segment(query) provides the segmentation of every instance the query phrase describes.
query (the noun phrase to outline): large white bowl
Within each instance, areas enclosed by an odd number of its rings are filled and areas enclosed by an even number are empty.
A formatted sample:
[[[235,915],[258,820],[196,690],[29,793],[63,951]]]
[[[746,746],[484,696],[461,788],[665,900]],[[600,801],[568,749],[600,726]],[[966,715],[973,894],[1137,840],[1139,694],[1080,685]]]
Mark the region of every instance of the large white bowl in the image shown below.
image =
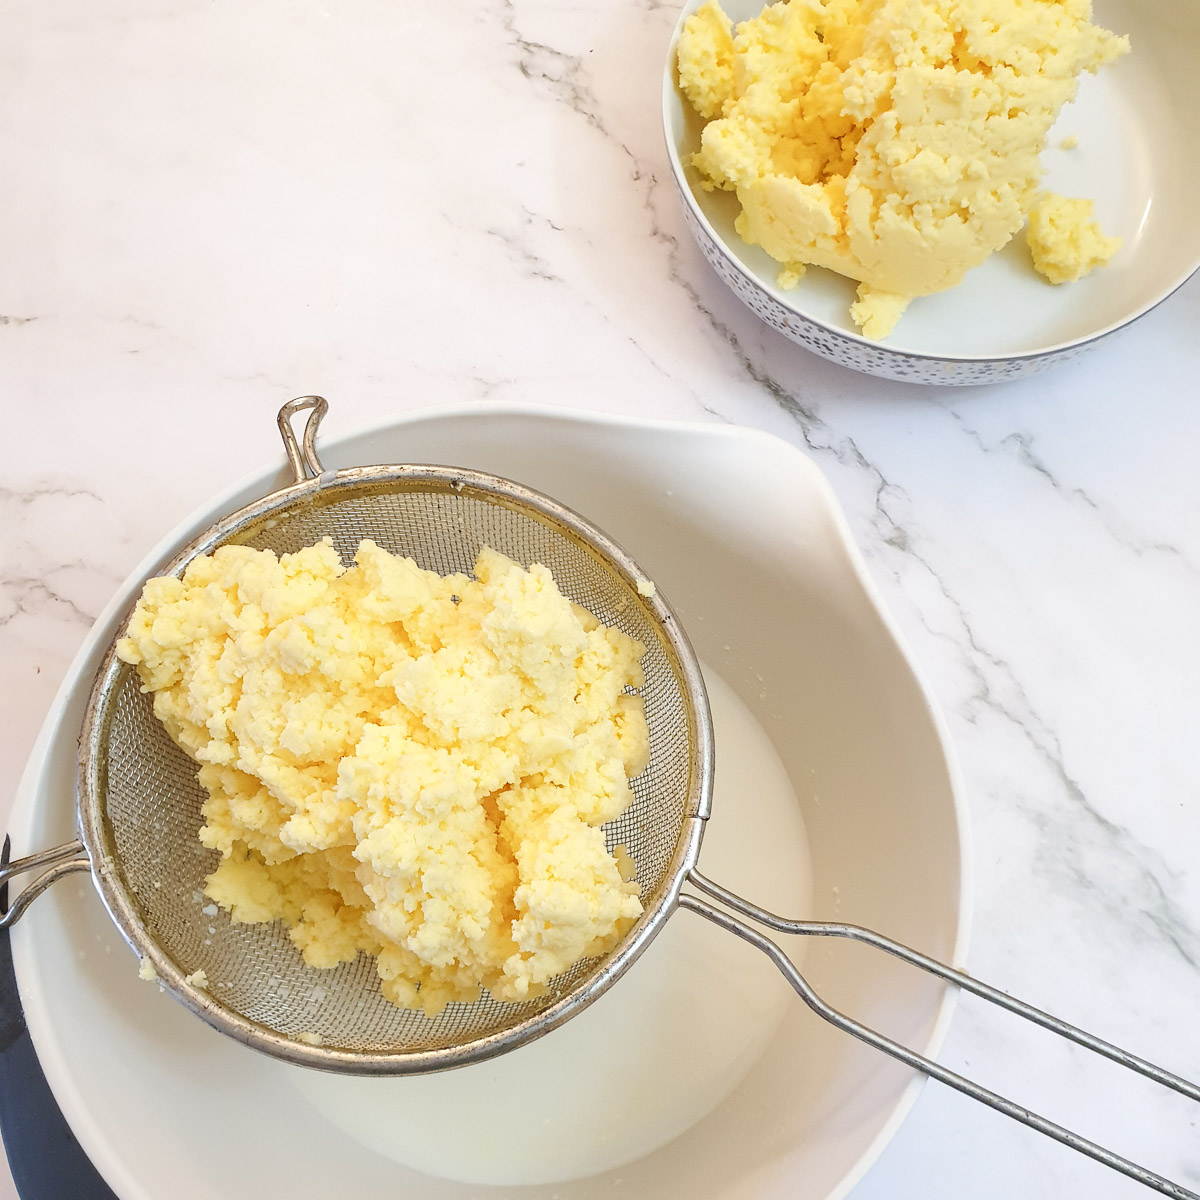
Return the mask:
[[[1095,0],[1095,20],[1131,37],[1132,52],[1092,77],[1083,77],[1077,99],[1063,110],[1043,157],[1047,187],[1062,194],[1092,198],[1105,231],[1123,236],[1124,246],[1109,264],[1076,283],[1054,287],[1034,272],[1023,234],[971,272],[961,285],[937,295],[915,299],[889,338],[878,342],[862,337],[848,315],[857,284],[827,270],[811,269],[796,289],[782,290],[775,283],[780,266],[759,247],[747,246],[732,228],[740,207],[732,193],[702,191],[690,162],[703,125],[678,88],[675,51],[682,24],[706,0],[686,0],[669,49],[663,84],[663,116],[668,155],[688,226],[706,259],[726,285],[767,324],[820,356],[865,373],[917,383],[963,385],[1017,379],[1075,356],[1152,310],[1200,268],[1200,224],[1194,216],[1200,173],[1200,4],[1175,0]],[[722,6],[735,22],[761,12],[764,0],[730,0]],[[1076,149],[1061,149],[1063,138],[1079,137]]]
[[[736,689],[775,743],[802,807],[812,852],[814,915],[863,923],[948,962],[962,964],[968,908],[965,822],[943,729],[875,595],[826,482],[807,458],[781,440],[737,428],[632,421],[487,406],[410,418],[321,446],[327,467],[406,461],[449,462],[517,477],[580,510],[624,544],[671,598],[702,657]],[[262,1196],[443,1200],[487,1197],[493,1189],[418,1175],[364,1149],[308,1104],[280,1064],[222,1037],[143,983],[90,886],[76,876],[41,897],[12,933],[14,964],[32,1038],[57,1100],[83,1146],[121,1200],[261,1200]],[[629,1196],[829,1198],[845,1194],[892,1135],[920,1088],[920,1078],[822,1023],[796,1000],[761,1061],[721,1107],[670,1145],[617,1171],[573,1183],[521,1189],[521,1197],[594,1200],[620,1185]],[[274,468],[244,481],[188,520],[146,558],[101,617],[63,684],[20,786],[10,826],[16,855],[63,841],[72,834],[75,743],[90,677],[117,618],[147,574],[213,519],[286,482]],[[935,1053],[948,1028],[952,990],[888,958],[855,946],[813,944],[804,962],[807,975],[829,1002],[927,1053]],[[654,1087],[630,1061],[630,1087]]]

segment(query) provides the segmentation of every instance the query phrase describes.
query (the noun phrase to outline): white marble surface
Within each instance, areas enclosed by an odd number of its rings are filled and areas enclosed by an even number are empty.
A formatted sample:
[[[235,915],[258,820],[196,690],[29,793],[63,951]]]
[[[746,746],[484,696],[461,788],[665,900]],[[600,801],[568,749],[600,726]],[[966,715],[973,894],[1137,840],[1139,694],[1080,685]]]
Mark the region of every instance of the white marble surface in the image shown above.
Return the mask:
[[[806,447],[831,480],[877,582],[944,709],[963,770],[977,848],[973,972],[1194,1077],[1199,1077],[1200,797],[1191,739],[1200,717],[1199,280],[1093,354],[1032,381],[954,394],[876,381],[822,363],[761,326],[726,293],[688,241],[666,173],[657,106],[661,63],[676,9],[660,0],[483,0],[474,6],[287,0],[12,0],[0,53],[0,415],[0,814],[5,810],[44,713],[91,620],[135,561],[177,520],[239,474],[278,455],[272,413],[291,394],[320,391],[336,402],[344,429],[412,409],[490,398],[743,423]],[[1195,1187],[1200,1186],[1200,1110],[966,1002],[942,1058]],[[1140,1196],[1142,1189],[932,1085],[854,1199]]]

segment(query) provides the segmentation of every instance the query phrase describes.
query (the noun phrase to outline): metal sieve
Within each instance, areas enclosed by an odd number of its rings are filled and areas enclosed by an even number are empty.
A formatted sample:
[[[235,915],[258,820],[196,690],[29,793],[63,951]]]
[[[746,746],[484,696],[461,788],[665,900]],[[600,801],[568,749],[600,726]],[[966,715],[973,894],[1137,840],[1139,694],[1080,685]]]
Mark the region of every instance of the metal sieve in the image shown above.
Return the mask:
[[[539,1037],[591,1003],[622,976],[677,907],[697,913],[765,951],[811,1008],[831,1023],[899,1060],[1167,1195],[1196,1200],[1200,1197],[950,1071],[833,1009],[817,996],[780,947],[744,918],[776,932],[850,938],[872,945],[1199,1101],[1200,1088],[922,954],[858,926],[782,919],[725,890],[696,871],[712,791],[713,741],[708,703],[696,658],[670,606],[620,547],[574,512],[515,482],[455,467],[400,465],[325,471],[316,452],[315,435],[328,404],[310,395],[285,404],[277,418],[295,482],[226,517],[182,549],[161,573],[179,575],[193,559],[228,543],[291,553],[328,536],[348,564],[363,537],[441,574],[470,571],[480,548],[487,545],[522,564],[547,565],[565,596],[645,644],[643,698],[650,742],[649,765],[632,783],[633,803],[604,829],[609,849],[623,843],[634,863],[645,911],[615,949],[601,958],[582,961],[552,982],[545,995],[514,1005],[485,996],[473,1003],[451,1003],[437,1018],[395,1007],[381,996],[373,961],[364,955],[329,971],[305,966],[282,923],[238,925],[203,897],[203,885],[219,858],[198,842],[204,793],[196,780],[196,764],[165,734],[134,669],[116,658],[114,638],[95,678],[80,735],[77,841],[0,866],[0,887],[19,874],[39,871],[0,918],[0,928],[12,925],[40,893],[66,873],[88,870],[109,914],[134,952],[152,964],[164,989],[212,1026],[247,1045],[299,1065],[357,1074],[423,1073],[478,1062]],[[310,411],[299,442],[290,422],[303,411]],[[687,882],[709,899],[683,892]]]

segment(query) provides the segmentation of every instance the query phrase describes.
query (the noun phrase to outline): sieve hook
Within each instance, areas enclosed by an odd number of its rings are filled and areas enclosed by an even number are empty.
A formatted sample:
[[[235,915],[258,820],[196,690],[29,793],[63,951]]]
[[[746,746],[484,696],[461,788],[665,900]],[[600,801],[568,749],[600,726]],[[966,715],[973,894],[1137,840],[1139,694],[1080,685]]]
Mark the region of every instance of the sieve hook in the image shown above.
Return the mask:
[[[733,911],[728,912],[692,895],[680,894],[678,903],[755,946],[773,961],[793,988],[813,1011],[836,1027],[913,1068],[1119,1172],[1156,1191],[1179,1200],[1200,1200],[1197,1194],[997,1094],[843,1014],[821,999],[779,945],[738,916],[743,916],[773,931],[798,935],[843,937],[873,946],[1022,1017],[1192,1099],[1200,1101],[1200,1087],[938,961],[863,927],[847,924],[785,919],[764,910],[691,870],[687,877],[694,886]]]
[[[277,422],[296,483],[303,483],[312,478],[317,478],[325,472],[316,450],[315,439],[321,421],[328,411],[328,404],[324,397],[316,395],[307,395],[294,398],[285,404],[278,413]],[[294,415],[307,410],[311,410],[302,434],[302,443],[298,442],[291,421]]]
[[[22,915],[32,902],[61,877],[77,871],[90,870],[91,862],[83,845],[78,839],[68,843],[13,861],[0,863],[0,888],[5,888],[14,876],[41,869],[41,873],[23,887],[0,917],[0,929],[10,928]],[[4,851],[7,856],[7,842]]]

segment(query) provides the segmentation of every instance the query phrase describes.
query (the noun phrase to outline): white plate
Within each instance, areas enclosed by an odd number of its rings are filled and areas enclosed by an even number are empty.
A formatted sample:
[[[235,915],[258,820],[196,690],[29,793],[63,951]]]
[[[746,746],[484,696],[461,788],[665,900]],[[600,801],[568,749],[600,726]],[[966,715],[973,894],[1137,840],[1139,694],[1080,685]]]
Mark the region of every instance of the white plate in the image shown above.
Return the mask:
[[[879,343],[863,338],[848,316],[857,284],[833,272],[813,268],[794,290],[776,286],[779,265],[760,248],[745,245],[732,227],[740,207],[732,193],[702,191],[693,168],[681,165],[698,146],[702,123],[676,87],[673,41],[664,81],[664,121],[673,170],[696,237],[715,267],[745,302],[781,331],[829,358],[871,373],[935,383],[977,382],[1017,376],[1059,359],[1139,318],[1176,290],[1200,265],[1200,224],[1193,219],[1194,197],[1200,185],[1200,73],[1194,69],[1200,50],[1200,5],[1172,0],[1096,0],[1095,21],[1131,38],[1132,52],[1081,82],[1077,100],[1065,107],[1044,152],[1045,186],[1065,195],[1092,198],[1103,229],[1125,240],[1111,263],[1072,284],[1052,286],[1034,272],[1023,234],[969,273],[963,283],[943,293],[915,299],[891,335]],[[722,7],[737,22],[758,14],[761,0],[730,0]],[[681,22],[706,0],[687,0]],[[1076,149],[1060,148],[1069,135],[1079,138]]]
[[[802,806],[813,855],[814,914],[865,923],[942,959],[961,963],[968,919],[965,824],[943,730],[870,586],[827,485],[808,459],[781,441],[752,431],[485,407],[412,418],[321,446],[327,467],[421,460],[477,467],[521,479],[582,511],[628,548],[672,600],[699,652],[734,687],[773,739]],[[87,882],[74,877],[40,899],[12,933],[14,964],[33,1041],[56,1097],[85,1150],[121,1200],[352,1196],[357,1200],[463,1200],[492,1190],[417,1175],[365,1150],[324,1118],[289,1084],[284,1067],[220,1036],[144,984]],[[610,1195],[619,1181],[630,1196],[685,1194],[701,1198],[842,1196],[879,1152],[915,1098],[921,1080],[814,1018],[796,1000],[763,1059],[717,1112],[661,1150],[622,1169],[576,1183],[522,1189],[522,1196],[581,1200]],[[91,672],[142,579],[198,529],[287,480],[281,469],[243,481],[175,531],[139,567],[98,622],[57,696],[20,787],[10,826],[16,855],[71,837],[74,747]],[[824,944],[809,947],[805,972],[830,1002],[929,1053],[940,1045],[952,1009],[951,991],[885,957]],[[631,1086],[653,1086],[630,1063]]]

